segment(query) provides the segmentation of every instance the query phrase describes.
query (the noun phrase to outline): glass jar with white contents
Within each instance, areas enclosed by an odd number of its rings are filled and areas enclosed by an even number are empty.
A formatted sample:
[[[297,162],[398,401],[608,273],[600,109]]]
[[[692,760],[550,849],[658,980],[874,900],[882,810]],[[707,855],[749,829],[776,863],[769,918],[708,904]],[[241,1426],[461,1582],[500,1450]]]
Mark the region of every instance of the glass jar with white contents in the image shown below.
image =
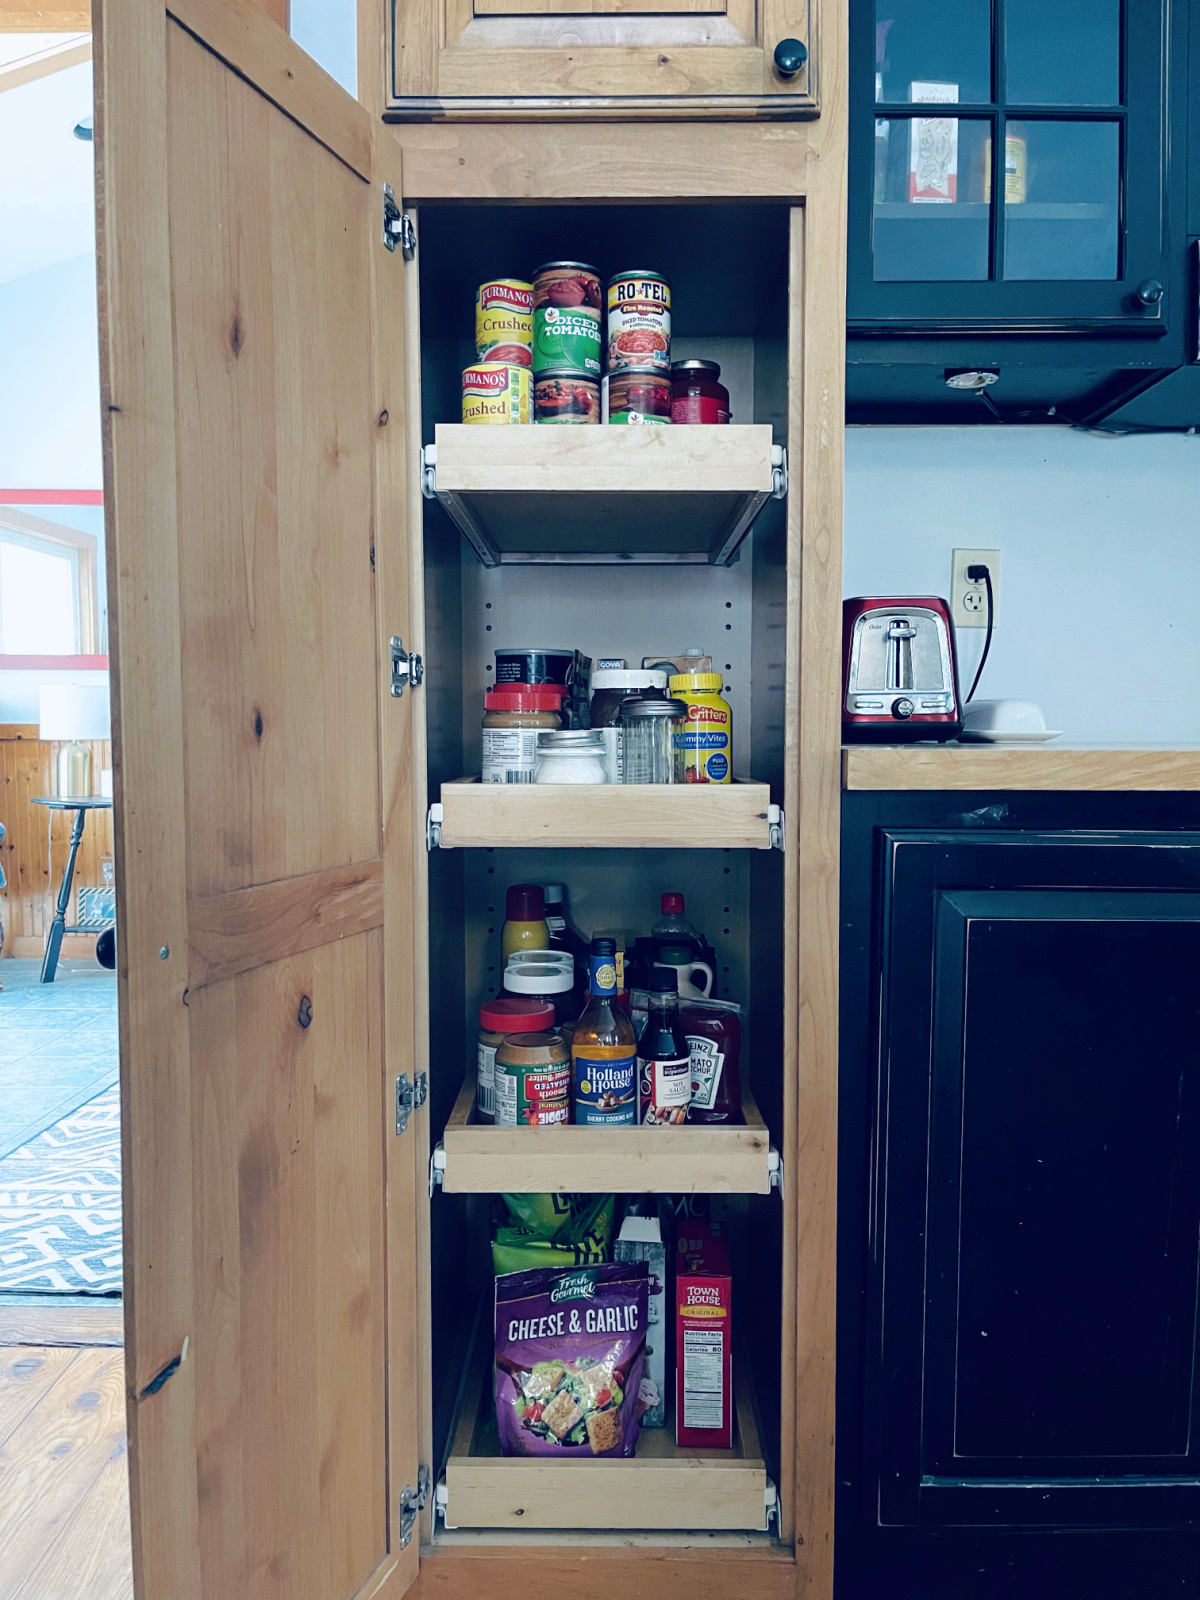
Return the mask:
[[[622,703],[623,752],[622,781],[627,784],[661,784],[685,782],[684,753],[676,736],[683,728],[687,713],[686,703],[675,699],[628,699]],[[539,741],[548,735],[539,735]]]
[[[599,730],[586,729],[539,733],[535,782],[539,784],[605,784],[608,780],[603,739]]]

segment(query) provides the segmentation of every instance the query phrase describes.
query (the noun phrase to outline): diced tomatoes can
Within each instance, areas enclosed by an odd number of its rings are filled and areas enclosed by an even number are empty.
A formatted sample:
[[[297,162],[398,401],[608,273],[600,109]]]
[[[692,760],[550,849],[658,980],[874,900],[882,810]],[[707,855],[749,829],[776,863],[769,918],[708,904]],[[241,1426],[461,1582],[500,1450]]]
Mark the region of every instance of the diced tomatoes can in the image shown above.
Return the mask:
[[[672,420],[672,381],[661,368],[650,366],[622,367],[605,378],[604,410],[603,419],[606,423],[623,425],[670,424]]]
[[[481,362],[468,367],[463,372],[462,421],[467,424],[528,424],[530,419],[531,376],[529,367],[499,362]]]
[[[609,282],[607,293],[607,352],[609,373],[622,368],[651,366],[670,373],[671,299],[669,282],[661,274],[639,270],[620,273]]]
[[[476,355],[481,362],[499,362],[528,367],[532,366],[533,283],[514,279],[496,279],[481,284],[477,290],[475,329]]]
[[[594,374],[570,369],[557,369],[538,373],[534,380],[534,420],[540,424],[600,424],[600,382]]]
[[[538,269],[533,278],[533,367],[535,374],[551,371],[573,370],[599,377],[601,370],[601,317],[602,295],[601,280],[593,268],[583,263],[565,261],[548,263]]]

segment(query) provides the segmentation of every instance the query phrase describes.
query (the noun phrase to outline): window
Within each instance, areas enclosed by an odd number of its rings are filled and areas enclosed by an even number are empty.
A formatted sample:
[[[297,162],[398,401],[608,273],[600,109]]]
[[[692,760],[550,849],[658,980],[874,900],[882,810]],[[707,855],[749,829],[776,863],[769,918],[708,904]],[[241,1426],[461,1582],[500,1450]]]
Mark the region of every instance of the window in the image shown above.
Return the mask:
[[[0,655],[61,655],[94,654],[99,651],[95,537],[49,520],[0,508]]]

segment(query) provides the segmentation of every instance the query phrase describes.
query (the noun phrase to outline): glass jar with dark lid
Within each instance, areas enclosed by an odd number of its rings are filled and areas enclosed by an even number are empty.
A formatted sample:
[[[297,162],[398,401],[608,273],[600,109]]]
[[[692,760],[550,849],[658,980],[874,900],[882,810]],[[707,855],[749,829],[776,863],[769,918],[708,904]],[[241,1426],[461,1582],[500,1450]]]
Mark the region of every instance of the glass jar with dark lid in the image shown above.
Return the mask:
[[[671,368],[672,396],[672,422],[676,424],[729,424],[731,416],[729,393],[719,380],[721,368],[718,363],[706,360],[693,359],[674,362]]]

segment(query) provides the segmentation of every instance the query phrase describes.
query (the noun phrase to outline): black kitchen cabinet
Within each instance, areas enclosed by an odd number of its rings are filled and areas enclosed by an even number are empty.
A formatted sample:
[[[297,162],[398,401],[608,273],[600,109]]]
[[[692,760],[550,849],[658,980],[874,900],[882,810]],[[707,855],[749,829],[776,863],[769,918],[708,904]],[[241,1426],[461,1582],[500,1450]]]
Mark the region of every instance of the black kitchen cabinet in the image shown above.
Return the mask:
[[[1195,1381],[1200,1242],[1200,808],[1191,797],[1092,797],[1090,826],[1081,827],[1081,797],[846,796],[839,1231],[838,1599],[988,1600],[999,1595],[1107,1600],[1200,1595],[1200,1420]]]
[[[847,410],[850,421],[1094,420],[1195,353],[1194,267],[1187,248],[1188,0],[851,0],[851,135],[850,140]],[[984,395],[947,386],[946,377],[961,368],[999,373]]]

